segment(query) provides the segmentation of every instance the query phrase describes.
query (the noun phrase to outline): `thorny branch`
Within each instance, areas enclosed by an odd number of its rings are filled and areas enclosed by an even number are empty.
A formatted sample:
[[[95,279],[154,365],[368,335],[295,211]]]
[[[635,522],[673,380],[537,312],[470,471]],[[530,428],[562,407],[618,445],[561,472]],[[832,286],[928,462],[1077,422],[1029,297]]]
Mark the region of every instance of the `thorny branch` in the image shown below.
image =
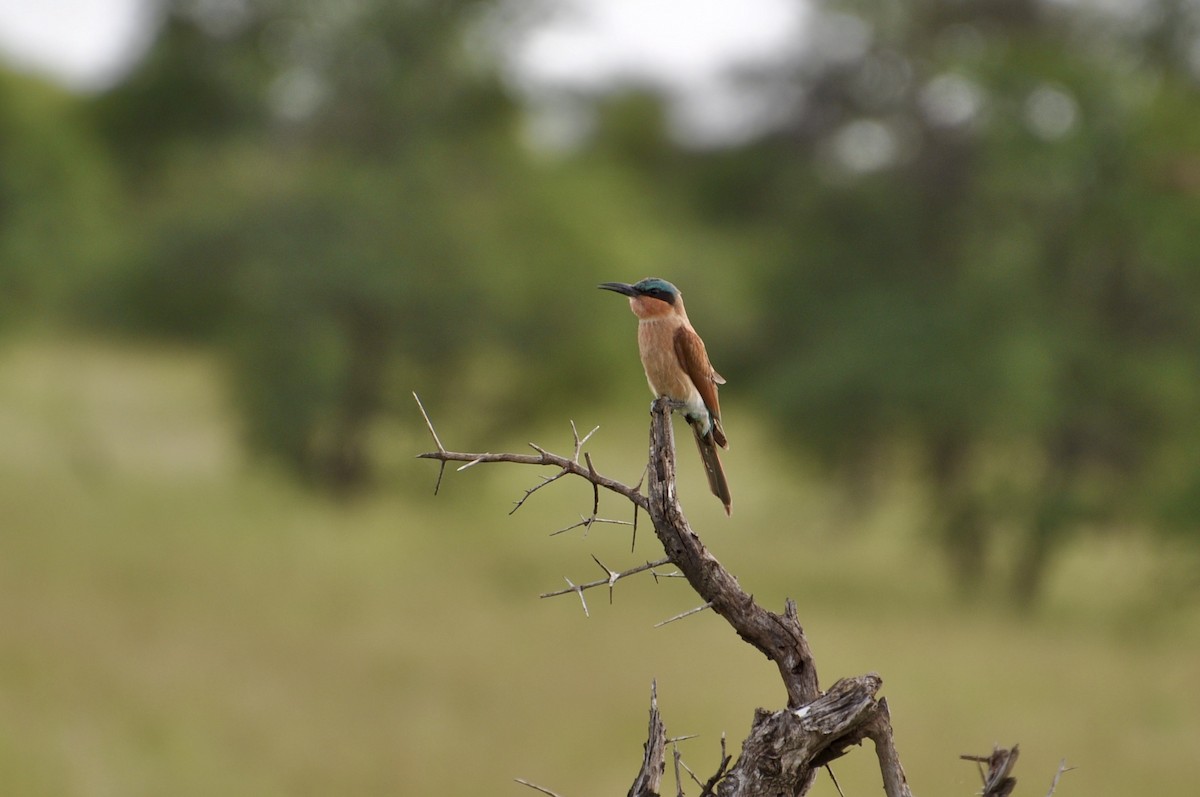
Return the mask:
[[[624,496],[637,506],[646,509],[648,505],[647,498],[634,488],[602,475],[592,467],[590,461],[585,460],[585,464],[579,463],[579,450],[595,430],[580,439],[576,430],[575,437],[576,448],[573,456],[569,458],[549,452],[534,443],[528,444],[536,453],[532,455],[511,453],[471,453],[455,452],[445,449],[437,435],[433,425],[418,396],[414,394],[438,450],[419,454],[418,458],[439,460],[442,464],[453,461],[466,463],[458,468],[460,472],[478,464],[505,462],[527,465],[559,467],[560,473],[546,479],[526,492],[526,496],[516,503],[518,509],[532,493],[563,476],[568,474],[580,476],[597,487],[601,487]],[[439,471],[439,478],[435,488],[435,494],[440,487],[441,475]]]
[[[421,412],[430,433],[438,450],[439,455],[448,453],[439,438],[435,430],[427,412],[417,393],[414,391],[413,396]],[[434,495],[438,494],[443,477],[447,460],[443,458],[440,462],[438,475],[434,490]]]
[[[441,462],[434,494],[439,492],[446,463],[452,461],[465,462],[457,470],[462,471],[482,463],[507,462],[519,464],[557,466],[559,471],[549,476],[542,476],[538,484],[526,489],[509,514],[515,513],[535,492],[567,475],[581,476],[592,485],[593,493],[591,516],[581,516],[579,521],[550,533],[554,536],[582,526],[586,531],[596,524],[631,525],[636,543],[637,512],[647,506],[647,499],[641,492],[642,480],[632,487],[602,475],[596,470],[589,453],[582,450],[584,446],[598,430],[598,425],[582,437],[574,421],[570,422],[573,440],[573,453],[568,458],[550,452],[535,443],[529,443],[536,455],[508,453],[468,453],[448,451],[440,440],[430,417],[418,395],[414,392],[414,396],[437,450],[420,454],[419,458],[435,459]],[[653,568],[667,564],[671,561],[665,558],[657,562],[637,566],[624,571],[613,571],[596,560],[606,574],[606,578],[578,585],[566,578],[567,588],[541,594],[543,598],[573,593],[578,594],[585,615],[591,616],[582,591],[608,584],[611,604],[613,588],[616,582],[629,576],[650,570],[656,581],[660,576],[673,575],[653,572]],[[600,487],[627,497],[634,505],[634,521],[628,521],[599,517]]]
[[[982,789],[979,793],[980,797],[1007,797],[1012,794],[1017,782],[1011,773],[1020,754],[1019,745],[1015,744],[1010,748],[995,747],[990,755],[960,755],[961,759],[977,763],[982,783]],[[1069,767],[1063,758],[1051,782],[1047,797],[1053,797],[1061,778],[1064,773],[1071,771],[1075,767]]]
[[[667,564],[671,561],[665,558],[652,562],[648,562],[620,572],[610,570],[593,555],[593,559],[607,574],[606,578],[582,584],[576,585],[568,578],[564,577],[568,584],[567,588],[540,594],[541,598],[554,597],[570,593],[575,593],[579,596],[585,616],[591,617],[583,591],[608,584],[609,589],[609,603],[613,602],[613,589],[617,581],[632,575],[650,570],[656,581],[660,577],[676,577],[678,573],[671,573],[659,574],[652,569]]]
[[[1060,761],[1059,766],[1052,780],[1050,788],[1047,794],[1047,797],[1053,797],[1055,791],[1063,774],[1073,770],[1074,768],[1067,765],[1066,759],[1065,758]]]
[[[629,797],[658,797],[661,780],[665,769],[665,752],[667,741],[665,727],[662,721],[657,702],[657,683],[652,681],[651,690],[651,703],[649,725],[642,764],[628,793]]]
[[[602,564],[600,565],[609,575],[605,578],[559,590],[543,593],[538,597],[545,598],[554,597],[573,592],[579,592],[601,586],[608,585],[610,589],[610,603],[611,601],[611,587],[618,581],[629,576],[669,564],[671,560],[664,558],[633,567],[624,571],[616,572],[610,570]],[[654,574],[663,578],[671,574]]]
[[[1019,756],[1019,745],[1015,744],[1010,748],[995,747],[989,756],[961,755],[960,759],[978,762],[983,786],[981,797],[1008,797],[1016,786],[1016,779],[1010,775]],[[987,770],[983,770],[983,764],[987,764]]]
[[[574,449],[570,457],[559,456],[531,443],[535,454],[453,452],[444,448],[423,406],[421,411],[438,450],[418,455],[441,462],[464,462],[459,471],[481,463],[502,462],[558,468],[558,472],[526,491],[513,510],[519,509],[534,492],[569,474],[586,479],[593,487],[592,515],[561,531],[608,521],[598,517],[600,488],[626,497],[634,506],[634,534],[638,510],[646,510],[667,556],[623,571],[614,571],[592,556],[606,577],[578,585],[567,579],[568,588],[542,594],[546,598],[575,592],[588,613],[584,591],[605,585],[611,590],[617,581],[647,570],[654,575],[682,575],[705,603],[666,622],[710,608],[729,623],[743,640],[755,647],[777,666],[787,694],[787,708],[773,712],[758,709],[737,761],[726,753],[723,735],[720,764],[715,774],[702,784],[702,797],[749,797],[762,794],[803,795],[809,790],[819,770],[867,738],[873,740],[887,797],[912,797],[895,746],[886,699],[875,698],[883,680],[874,674],[840,680],[824,693],[819,687],[815,665],[793,601],[787,599],[782,615],[762,608],[708,550],[683,515],[676,493],[674,442],[669,402],[660,399],[651,408],[650,460],[642,480],[648,480],[646,495],[641,492],[642,483],[631,487],[600,474],[582,447],[597,429],[581,437],[572,422]],[[656,687],[652,687],[650,726],[642,765],[629,795],[658,795],[665,764],[666,733],[657,706]],[[986,797],[1002,797],[1011,791],[1009,772],[1018,754],[1015,745],[1001,772],[985,778]],[[682,762],[676,749],[674,756],[678,793],[684,788],[678,773]],[[654,568],[673,563],[680,573],[660,574]],[[546,794],[554,793],[521,779],[517,781]],[[1051,795],[1065,767],[1064,762],[1051,787]],[[986,790],[990,784],[1009,790]]]

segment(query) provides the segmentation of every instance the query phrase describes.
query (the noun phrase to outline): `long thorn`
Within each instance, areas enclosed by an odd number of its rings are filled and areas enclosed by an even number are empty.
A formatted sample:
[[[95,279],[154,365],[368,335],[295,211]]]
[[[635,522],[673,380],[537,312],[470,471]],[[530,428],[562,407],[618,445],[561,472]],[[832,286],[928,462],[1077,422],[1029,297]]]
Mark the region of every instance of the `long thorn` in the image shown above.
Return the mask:
[[[435,430],[430,418],[417,393],[414,390],[412,394],[422,414],[428,429],[434,441],[438,448],[439,453],[446,453],[446,450],[439,438]],[[434,496],[438,495],[444,474],[446,465],[446,460],[440,460],[438,477],[435,485]]]
[[[518,783],[526,786],[551,797],[560,797],[557,793],[520,778],[514,778],[514,781]]]
[[[825,768],[838,792],[841,797],[846,797],[830,765],[826,764]]]
[[[701,612],[712,607],[713,602],[710,602],[686,611],[675,616],[655,624],[655,628],[661,627],[694,614]]]

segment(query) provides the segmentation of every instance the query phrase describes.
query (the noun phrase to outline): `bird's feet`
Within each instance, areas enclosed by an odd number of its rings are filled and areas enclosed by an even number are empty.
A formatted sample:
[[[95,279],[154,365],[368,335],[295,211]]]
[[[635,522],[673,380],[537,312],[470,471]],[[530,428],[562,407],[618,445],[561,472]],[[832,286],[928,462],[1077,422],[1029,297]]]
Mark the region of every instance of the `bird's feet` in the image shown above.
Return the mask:
[[[677,400],[666,396],[662,396],[652,402],[651,409],[652,413],[656,408],[660,404],[666,407],[671,412],[683,410],[687,408],[687,403],[683,401]]]

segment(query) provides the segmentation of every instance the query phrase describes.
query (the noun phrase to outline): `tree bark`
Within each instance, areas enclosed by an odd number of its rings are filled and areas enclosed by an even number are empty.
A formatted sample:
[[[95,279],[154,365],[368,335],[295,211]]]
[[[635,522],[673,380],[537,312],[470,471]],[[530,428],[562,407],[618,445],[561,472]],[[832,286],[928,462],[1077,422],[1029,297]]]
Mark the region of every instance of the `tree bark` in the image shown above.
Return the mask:
[[[536,455],[453,452],[443,446],[422,406],[422,412],[438,450],[418,456],[446,462],[464,462],[463,469],[487,461],[558,467],[559,473],[527,491],[517,508],[534,492],[568,473],[589,480],[595,492],[592,518],[583,523],[597,522],[600,488],[626,497],[638,510],[646,509],[669,562],[675,565],[704,602],[731,625],[738,635],[776,665],[786,693],[786,707],[775,711],[757,709],[737,761],[730,767],[722,745],[721,765],[703,787],[701,797],[803,796],[811,787],[819,769],[868,738],[874,742],[886,797],[912,797],[895,747],[886,700],[875,699],[883,680],[874,673],[841,680],[822,693],[813,656],[792,600],[786,600],[782,615],[762,608],[708,550],[685,518],[676,493],[675,450],[670,403],[662,398],[652,404],[647,494],[599,474],[581,448],[590,435],[580,438],[576,431],[574,457],[562,457],[533,445]],[[660,794],[668,737],[657,705],[656,688],[652,688],[649,729],[642,764],[628,794],[632,797],[652,797]],[[609,578],[544,595],[553,596],[602,586],[665,563],[660,561],[609,574]]]
[[[650,440],[649,511],[655,531],[668,557],[679,568],[698,595],[732,626],[741,638],[759,650],[778,666],[791,708],[803,706],[820,696],[817,673],[810,648],[798,619],[794,603],[789,600],[782,615],[762,609],[740,586],[738,582],[707,549],[697,534],[693,532],[679,504],[676,491],[675,452],[670,404],[660,399],[653,404]]]
[[[812,652],[798,619],[795,603],[789,599],[782,615],[761,608],[709,551],[689,525],[678,502],[675,475],[675,452],[670,403],[661,399],[653,403],[651,413],[648,509],[656,533],[670,561],[676,565],[699,596],[745,640],[777,665],[787,696],[787,708],[774,712],[758,709],[736,764],[722,777],[715,793],[720,797],[748,797],[760,795],[804,795],[810,788],[820,767],[844,754],[847,748],[869,737],[875,742],[887,797],[912,797],[895,750],[886,703],[874,698],[883,681],[875,674],[840,680],[826,693],[821,692]]]

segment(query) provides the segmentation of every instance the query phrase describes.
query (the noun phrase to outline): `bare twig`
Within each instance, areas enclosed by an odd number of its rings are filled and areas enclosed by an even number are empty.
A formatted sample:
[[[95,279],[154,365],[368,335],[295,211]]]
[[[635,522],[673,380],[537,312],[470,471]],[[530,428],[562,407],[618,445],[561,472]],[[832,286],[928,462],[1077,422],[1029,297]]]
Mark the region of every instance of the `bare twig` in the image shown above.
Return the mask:
[[[638,503],[634,503],[634,513],[632,526],[631,545],[631,552],[636,549],[639,512],[644,506]],[[640,477],[637,483],[632,488],[640,495],[649,469],[649,462],[646,468],[644,468]]]
[[[425,409],[417,393],[414,390],[413,395],[426,423],[428,429],[441,455],[447,453],[445,448],[441,442]],[[435,486],[434,495],[438,494],[444,473],[446,464],[446,460],[442,459],[439,468],[438,476]]]
[[[685,578],[685,576],[677,570],[666,573],[662,573],[652,570],[651,574],[657,584],[659,578]]]
[[[557,595],[572,592],[578,594],[586,618],[591,616],[583,593],[587,586],[576,586],[569,578],[564,576],[564,578],[570,587],[565,590],[561,590],[553,594]],[[545,594],[541,597],[547,597]]]
[[[613,601],[614,586],[616,582],[620,577],[620,573],[612,570],[605,565],[592,553],[591,557],[600,568],[606,572],[610,604],[611,605]]]
[[[678,751],[678,747],[676,744],[674,748],[677,760],[677,764],[685,770],[694,783],[703,788],[705,784],[701,782],[691,768],[682,760],[682,756]],[[679,786],[680,793],[682,794],[682,783],[679,783],[679,774],[677,769],[676,774],[677,782]],[[693,737],[682,737],[685,738],[695,738]],[[679,740],[672,740],[673,742]]]
[[[631,525],[630,521],[626,521],[606,518],[601,518],[594,515],[587,517],[581,515],[579,521],[570,525],[550,533],[550,536],[556,536],[579,527],[584,527],[585,531],[584,536],[587,536],[586,529],[590,529],[592,525],[602,524],[623,525]]]
[[[684,517],[675,488],[675,449],[669,402],[661,399],[652,404],[650,454],[646,508],[653,522],[655,532],[672,562],[681,570],[701,599],[712,604],[713,610],[730,624],[741,638],[763,653],[777,666],[788,696],[788,706],[795,708],[813,701],[820,695],[817,674],[811,651],[796,614],[795,604],[789,600],[782,615],[766,610],[741,588],[737,580],[709,551]]]
[[[557,472],[529,490],[517,504],[518,509],[535,491],[569,474],[586,479],[593,489],[592,514],[568,529],[608,521],[598,517],[600,487],[626,497],[634,505],[633,532],[634,546],[640,509],[647,511],[666,557],[622,571],[614,571],[592,556],[606,577],[578,585],[566,578],[567,588],[543,594],[542,598],[574,592],[588,615],[584,591],[607,584],[611,601],[615,582],[640,572],[650,571],[654,577],[683,576],[705,604],[658,624],[662,625],[710,608],[731,625],[738,635],[776,664],[787,695],[787,707],[775,712],[759,710],[736,763],[726,754],[723,736],[721,766],[703,787],[702,797],[715,795],[718,782],[722,797],[745,797],[762,793],[806,794],[819,769],[868,737],[874,741],[887,797],[911,797],[893,740],[886,700],[875,697],[882,682],[875,674],[843,679],[822,693],[811,651],[792,600],[785,601],[782,614],[763,609],[713,555],[688,523],[679,504],[675,476],[675,451],[670,402],[659,400],[652,405],[649,464],[635,488],[600,475],[583,447],[596,429],[583,436],[572,422],[573,449],[570,457],[559,456],[531,443],[534,454],[451,452],[442,446],[427,415],[426,422],[439,450],[419,455],[445,463],[450,461],[477,464],[499,462],[555,467]],[[657,707],[656,688],[652,687],[650,728],[643,764],[629,795],[656,795],[665,765],[666,734]],[[655,568],[670,563],[679,569],[674,573],[658,573]],[[688,769],[675,748],[676,769]],[[1006,792],[986,796],[1004,797]]]
[[[1059,766],[1053,778],[1047,797],[1053,797],[1055,791],[1063,774],[1076,768],[1068,766],[1065,758],[1060,761]]]
[[[515,782],[526,786],[551,797],[561,797],[557,793],[528,781],[521,778],[514,778]]]
[[[886,698],[878,700],[875,716],[866,729],[868,736],[874,743],[887,797],[912,797],[903,768],[896,750],[890,720],[890,714]]]
[[[541,482],[531,488],[525,490],[522,498],[515,502],[513,508],[509,511],[509,515],[515,514],[532,495],[540,489],[554,482],[568,474],[568,470],[564,469],[549,477],[541,476]],[[473,465],[483,461],[489,461],[479,458],[468,464]],[[469,466],[463,466],[460,471]],[[483,457],[489,455],[480,455]]]
[[[599,488],[596,478],[597,474],[590,460],[590,455],[585,454],[587,469],[586,477],[592,483],[594,495],[592,521],[585,521],[556,533],[583,525],[588,528],[595,520],[598,513],[599,499]],[[514,514],[535,492],[574,471],[564,466],[558,473],[550,477],[543,477],[540,483],[525,491],[524,496],[516,502],[509,514]],[[586,435],[581,438],[574,420],[570,420],[573,440],[573,455],[569,461],[578,468],[582,447],[600,427],[595,427]],[[530,447],[544,457],[559,458],[531,441]],[[486,454],[458,470],[462,470],[481,461],[493,461],[482,458],[490,455]],[[605,521],[616,523],[617,521]]]
[[[467,465],[458,466],[455,470],[457,473],[461,473],[468,468],[472,468],[474,467],[484,460],[481,459],[477,460],[473,460],[467,463]],[[479,455],[482,456],[487,456],[485,455]]]
[[[724,776],[732,759],[727,753],[726,748],[726,736],[724,731],[721,736],[721,760],[717,770],[703,785],[702,791],[699,797],[714,797],[716,785]]]
[[[444,465],[449,461],[463,462],[471,466],[479,464],[504,462],[527,465],[559,467],[561,473],[546,478],[540,483],[527,491],[524,497],[517,504],[513,511],[520,507],[532,493],[567,474],[580,476],[596,486],[621,495],[643,509],[647,508],[647,498],[636,488],[602,475],[589,465],[580,464],[575,457],[570,458],[551,453],[531,442],[535,454],[454,452],[447,450],[442,445],[427,414],[422,405],[421,410],[438,450],[419,454],[418,458],[439,460]],[[580,439],[580,445],[590,437],[590,434]]]
[[[835,774],[830,764],[826,764],[824,767],[833,783],[840,797],[846,797]]]
[[[591,515],[586,517],[581,514],[579,521],[550,533],[550,536],[555,536],[583,526],[585,537],[592,526],[598,524],[625,525],[631,525],[630,521],[626,521],[599,517],[599,486],[596,480],[597,473],[591,461],[590,454],[585,452],[584,456],[588,472],[587,477],[592,484],[593,496],[593,503]],[[561,471],[553,477],[546,480],[546,484],[564,475],[568,472]],[[527,491],[525,498],[521,499],[513,513],[533,491]],[[534,488],[536,490],[545,483]]]
[[[580,438],[574,420],[570,420],[570,424],[572,429],[574,441],[574,451],[573,460],[578,462],[582,447],[600,427],[597,425],[589,432],[584,437]]]
[[[539,597],[544,598],[554,597],[573,592],[580,592],[582,600],[582,591],[605,585],[611,585],[622,579],[669,563],[670,559],[664,558],[653,562],[648,562],[614,574],[606,568],[604,568],[609,575],[606,578],[578,585],[573,584],[568,578],[567,580],[571,587],[541,594]]]
[[[593,499],[592,518],[596,518],[599,511],[599,488],[595,480],[596,472],[589,453],[585,453],[585,460],[588,470],[588,477],[592,484],[593,494]]]
[[[961,759],[979,763],[983,785],[981,797],[1008,797],[1016,787],[1016,778],[1010,775],[1019,756],[1019,745],[1015,744],[1010,749],[1002,748],[997,745],[989,756],[961,755]],[[987,772],[983,771],[982,764],[987,764]]]
[[[643,762],[635,779],[628,793],[628,797],[658,797],[661,780],[665,767],[666,734],[657,703],[657,692],[656,681],[652,681],[651,692],[651,705],[647,740],[644,746]]]
[[[688,610],[655,624],[654,628],[659,628],[668,624],[713,607],[711,601],[700,606]]]

